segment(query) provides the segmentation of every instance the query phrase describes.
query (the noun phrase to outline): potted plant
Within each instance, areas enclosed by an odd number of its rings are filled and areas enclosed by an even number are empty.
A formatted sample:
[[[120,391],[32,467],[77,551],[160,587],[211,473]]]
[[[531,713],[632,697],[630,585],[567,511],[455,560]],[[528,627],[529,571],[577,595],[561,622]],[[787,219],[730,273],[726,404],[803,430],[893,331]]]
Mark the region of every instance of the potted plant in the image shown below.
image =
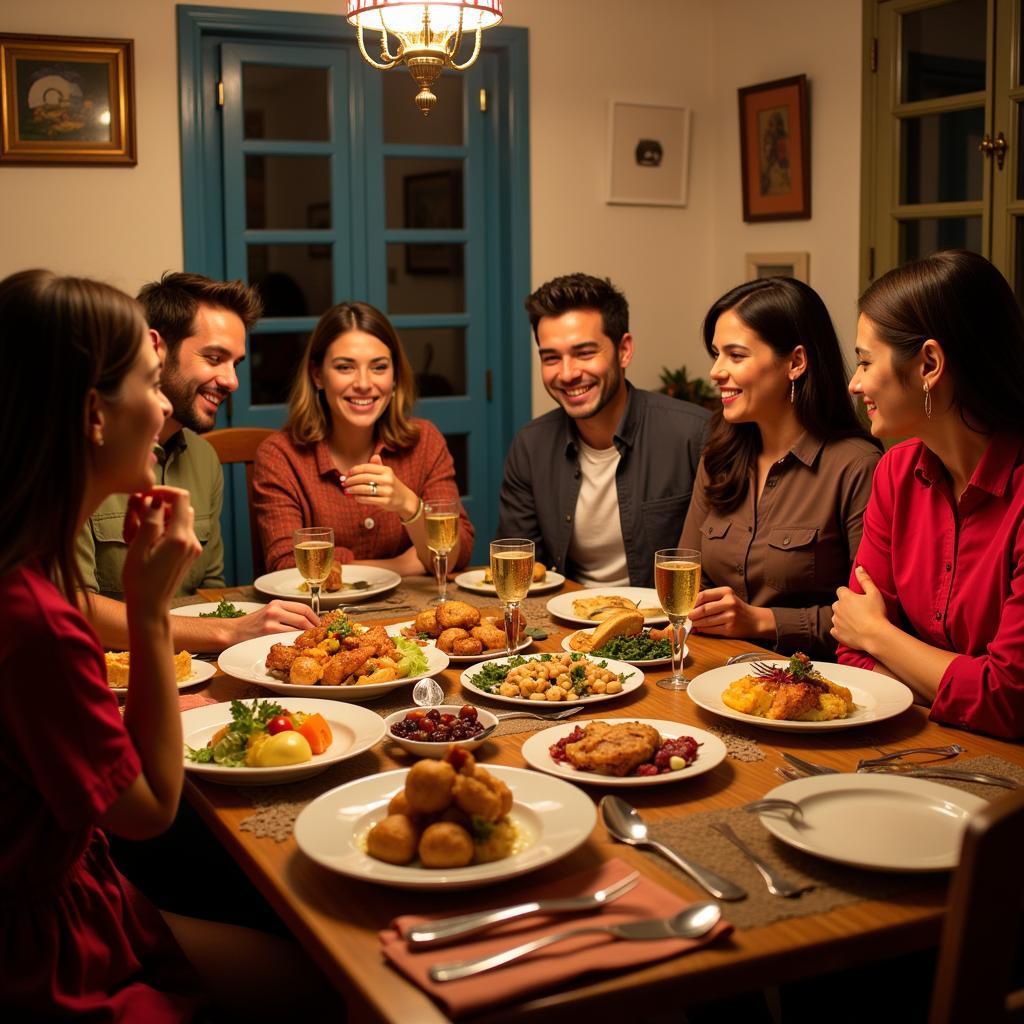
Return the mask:
[[[674,372],[664,366],[660,375],[661,383],[661,392],[670,396],[689,401],[713,410],[720,407],[720,399],[717,389],[704,379],[699,377],[689,378],[685,365]]]

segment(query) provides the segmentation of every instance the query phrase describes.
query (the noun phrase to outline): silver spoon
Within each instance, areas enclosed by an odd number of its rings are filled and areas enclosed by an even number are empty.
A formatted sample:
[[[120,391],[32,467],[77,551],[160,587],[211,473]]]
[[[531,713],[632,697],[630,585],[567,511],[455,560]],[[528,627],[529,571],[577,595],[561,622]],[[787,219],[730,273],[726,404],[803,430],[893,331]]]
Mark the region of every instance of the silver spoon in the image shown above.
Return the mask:
[[[421,707],[430,707],[441,704],[444,699],[444,692],[441,686],[432,678],[425,678],[418,681],[414,686],[412,697],[415,704]]]
[[[600,801],[600,808],[603,821],[610,834],[620,841],[633,846],[650,846],[668,859],[714,897],[724,900],[738,900],[746,898],[747,892],[735,883],[688,859],[649,837],[648,827],[637,810],[620,797],[606,794]]]
[[[594,933],[609,933],[620,939],[635,940],[654,940],[668,938],[697,938],[712,930],[721,918],[721,910],[714,902],[692,904],[671,918],[646,920],[613,925],[583,927],[551,934],[485,957],[431,966],[429,973],[432,979],[440,982],[460,979],[499,967],[534,951],[575,936]]]

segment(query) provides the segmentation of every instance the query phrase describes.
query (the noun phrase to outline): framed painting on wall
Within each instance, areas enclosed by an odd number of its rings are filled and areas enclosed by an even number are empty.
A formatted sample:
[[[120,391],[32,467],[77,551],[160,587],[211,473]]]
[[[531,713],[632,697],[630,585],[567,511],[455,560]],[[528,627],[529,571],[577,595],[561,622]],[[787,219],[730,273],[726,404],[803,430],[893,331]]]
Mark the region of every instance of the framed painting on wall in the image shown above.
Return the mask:
[[[636,205],[685,206],[687,202],[689,151],[689,108],[611,101],[609,116],[609,191],[606,203],[616,205]]]
[[[743,219],[748,222],[806,219],[811,217],[811,178],[807,76],[799,75],[739,89],[739,99]]]
[[[809,252],[774,252],[772,253],[748,253],[745,258],[746,280],[782,276],[794,278],[809,284]]]
[[[0,34],[0,163],[23,164],[95,164],[136,165],[136,152],[133,89],[133,42],[122,40]]]

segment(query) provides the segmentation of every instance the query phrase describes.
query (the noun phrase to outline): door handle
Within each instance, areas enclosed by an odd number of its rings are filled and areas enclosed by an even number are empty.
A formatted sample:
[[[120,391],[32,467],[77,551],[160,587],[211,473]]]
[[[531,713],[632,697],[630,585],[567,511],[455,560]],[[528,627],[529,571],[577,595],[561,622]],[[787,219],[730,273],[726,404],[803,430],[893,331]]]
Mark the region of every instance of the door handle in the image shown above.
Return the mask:
[[[979,152],[988,157],[995,155],[998,169],[1002,171],[1008,146],[1004,133],[1000,131],[994,140],[986,132],[978,148]]]

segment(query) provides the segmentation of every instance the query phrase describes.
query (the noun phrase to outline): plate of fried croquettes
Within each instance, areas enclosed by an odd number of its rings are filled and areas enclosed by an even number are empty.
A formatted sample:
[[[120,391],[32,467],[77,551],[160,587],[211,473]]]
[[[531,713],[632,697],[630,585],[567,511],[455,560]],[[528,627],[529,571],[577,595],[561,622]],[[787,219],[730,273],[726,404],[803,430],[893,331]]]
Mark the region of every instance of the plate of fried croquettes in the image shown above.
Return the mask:
[[[452,663],[463,664],[506,655],[506,639],[504,617],[500,610],[488,611],[458,600],[449,600],[438,606],[424,609],[413,620],[386,627],[392,636],[400,635],[427,645],[432,645],[447,655]],[[516,609],[519,639],[515,651],[521,651],[533,642],[525,633],[526,621],[520,609]]]

